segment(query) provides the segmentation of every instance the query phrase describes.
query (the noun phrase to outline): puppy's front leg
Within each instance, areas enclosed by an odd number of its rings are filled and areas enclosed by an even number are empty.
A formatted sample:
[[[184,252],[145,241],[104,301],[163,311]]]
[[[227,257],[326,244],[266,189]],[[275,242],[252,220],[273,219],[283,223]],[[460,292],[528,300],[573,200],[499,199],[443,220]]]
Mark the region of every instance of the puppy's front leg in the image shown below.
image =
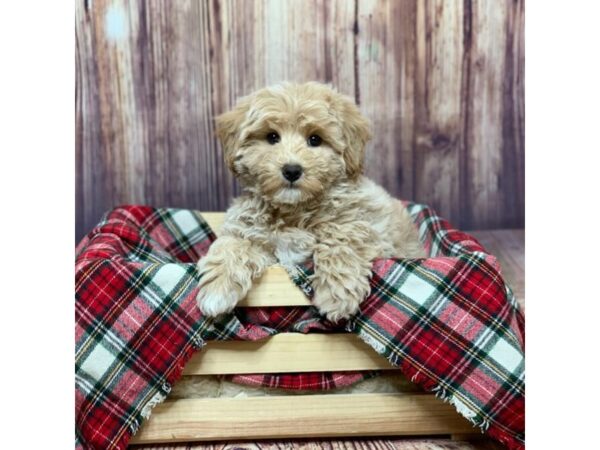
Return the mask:
[[[360,303],[369,295],[370,291],[369,279],[371,274],[372,260],[377,256],[377,247],[374,242],[371,230],[366,227],[356,226],[338,226],[334,229],[326,232],[321,236],[313,254],[315,265],[315,272],[313,283],[315,294],[313,302],[320,312],[333,322],[351,317],[358,311]]]
[[[275,262],[274,258],[264,249],[248,240],[232,236],[220,236],[212,245],[206,256],[199,261],[198,267],[201,278],[199,285],[200,290],[197,296],[197,301],[202,313],[213,318],[220,314],[232,311],[238,301],[245,297],[252,284],[252,280],[260,276],[268,266]]]

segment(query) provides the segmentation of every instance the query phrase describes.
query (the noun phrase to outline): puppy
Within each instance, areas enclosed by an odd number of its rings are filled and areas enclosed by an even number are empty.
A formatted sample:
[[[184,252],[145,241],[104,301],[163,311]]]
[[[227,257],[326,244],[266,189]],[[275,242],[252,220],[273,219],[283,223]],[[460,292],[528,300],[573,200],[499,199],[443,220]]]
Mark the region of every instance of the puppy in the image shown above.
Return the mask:
[[[286,83],[261,90],[240,100],[233,110],[218,117],[216,123],[226,162],[243,187],[244,192],[230,207],[218,238],[198,265],[201,278],[197,301],[202,312],[209,317],[229,312],[245,297],[254,280],[269,266],[278,263],[290,269],[312,257],[315,271],[312,283],[315,293],[312,304],[333,323],[357,313],[360,304],[370,292],[369,280],[373,260],[377,258],[420,258],[425,256],[417,231],[403,205],[371,180],[362,175],[365,145],[370,137],[369,124],[351,100],[322,84],[311,82],[303,84]]]

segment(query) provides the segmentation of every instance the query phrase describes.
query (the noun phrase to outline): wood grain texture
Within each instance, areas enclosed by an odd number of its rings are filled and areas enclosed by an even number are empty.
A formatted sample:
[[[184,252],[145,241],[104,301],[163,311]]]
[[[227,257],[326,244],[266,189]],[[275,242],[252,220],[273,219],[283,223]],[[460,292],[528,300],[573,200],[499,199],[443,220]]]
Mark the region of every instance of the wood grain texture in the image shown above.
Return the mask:
[[[524,1],[360,0],[209,0],[151,1],[97,0],[93,2],[76,1],[76,239],[80,239],[98,221],[102,213],[119,204],[136,203],[214,211],[225,210],[240,188],[226,169],[214,132],[214,117],[232,106],[237,98],[266,85],[286,80],[327,82],[354,98],[373,125],[373,139],[366,152],[366,173],[398,197],[429,204],[458,227],[466,229],[520,228],[524,226],[524,113],[523,97],[524,35]]]
[[[246,439],[304,437],[411,435],[441,435],[455,433],[468,433],[473,431],[473,425],[457,413],[454,407],[437,399],[434,395],[422,394],[352,394],[348,395],[308,395],[304,396],[227,398],[209,399],[183,399],[165,402],[155,407],[149,420],[144,423],[130,442],[137,443],[183,442],[223,439]]]
[[[461,205],[459,201],[460,177],[464,175],[461,165],[461,159],[464,149],[461,139],[466,112],[463,102],[466,94],[463,87],[464,69],[464,59],[469,53],[464,44],[465,31],[463,21],[468,12],[464,10],[464,2],[450,2],[437,0],[418,3],[416,19],[416,45],[417,53],[416,64],[415,92],[414,181],[414,197],[431,206],[457,226],[461,226]]]
[[[286,270],[281,266],[276,265],[268,268],[259,279],[255,280],[250,290],[247,295],[239,304],[241,306],[264,307],[271,306],[309,306],[311,303],[303,292],[294,284]]]
[[[372,349],[355,335],[347,334],[316,334],[282,333],[260,341],[217,341],[207,343],[206,348],[194,355],[184,368],[183,375],[242,374],[265,373],[313,372],[394,369],[385,358],[372,351]]]
[[[498,8],[497,5],[505,2],[491,2],[484,0],[473,0],[470,4],[469,41],[468,45],[470,54],[467,69],[467,121],[464,135],[466,156],[466,175],[462,189],[465,204],[471,205],[468,209],[472,221],[477,223],[476,228],[515,228],[523,226],[524,196],[514,194],[522,191],[524,178],[523,127],[523,47],[523,2],[512,2],[510,8]]]
[[[246,441],[218,443],[196,443],[161,445],[133,445],[128,448],[139,450],[145,449],[160,450],[500,450],[506,448],[491,441],[483,442],[479,440],[471,443],[466,440],[456,441],[445,438],[437,438],[433,437],[428,439],[402,438],[354,438],[323,439],[319,440],[311,439],[303,439],[268,441]]]
[[[417,58],[415,49],[416,33],[415,27],[417,2],[385,2],[376,0],[356,1],[357,12],[355,74],[358,88],[355,94],[355,99],[360,106],[361,110],[371,121],[373,136],[365,155],[365,171],[368,176],[375,180],[396,196],[409,199],[414,199],[414,176],[413,163],[415,154],[413,150],[415,127],[415,90]]]
[[[128,448],[139,450],[146,449],[151,450],[499,450],[505,448],[492,442],[468,442],[464,440],[459,442],[443,438],[434,438],[425,439],[405,438],[381,438],[329,439],[325,440],[303,439],[268,441],[258,441],[250,442],[246,441],[219,443],[203,443],[160,445],[133,445]]]

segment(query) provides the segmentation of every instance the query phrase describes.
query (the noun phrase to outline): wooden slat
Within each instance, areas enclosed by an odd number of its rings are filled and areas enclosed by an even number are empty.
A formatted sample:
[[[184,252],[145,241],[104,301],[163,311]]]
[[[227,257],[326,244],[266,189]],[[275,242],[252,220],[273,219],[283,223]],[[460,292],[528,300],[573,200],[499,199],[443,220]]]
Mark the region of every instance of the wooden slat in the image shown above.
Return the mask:
[[[311,304],[307,297],[291,280],[285,269],[280,266],[273,266],[266,270],[262,277],[254,281],[253,285],[245,299],[237,305],[242,306],[260,307],[267,306],[307,306]]]
[[[168,401],[155,407],[150,418],[132,439],[131,443],[185,442],[224,439],[315,437],[393,435],[436,435],[473,432],[473,426],[458,414],[454,407],[430,395],[424,394],[411,395],[397,394],[353,394],[349,395],[320,395],[203,399],[189,399],[172,402]]]
[[[207,223],[214,232],[218,235],[221,227],[225,218],[225,212],[201,212],[202,216]]]
[[[360,439],[341,437],[336,438],[288,439],[279,441],[267,440],[243,440],[230,443],[226,441],[197,443],[190,447],[183,444],[170,444],[157,446],[152,444],[128,447],[129,450],[231,450],[239,449],[250,450],[379,450],[506,450],[504,446],[486,441],[482,442],[479,438],[473,440],[473,435],[465,435],[466,439],[476,442],[457,441],[439,436],[434,438],[413,438],[405,436],[399,437],[390,436],[384,437],[365,437]]]
[[[376,353],[355,335],[349,334],[314,334],[282,333],[261,341],[210,341],[203,351],[194,355],[184,369],[183,375],[233,374],[329,371],[393,369],[387,360]]]
[[[244,440],[233,443],[224,442],[196,443],[193,447],[181,446],[183,444],[170,444],[158,446],[150,444],[128,447],[129,450],[187,450],[191,448],[195,450],[232,450],[236,449],[263,450],[391,450],[507,450],[502,444],[476,439],[473,443],[465,441],[460,442],[444,437],[427,438],[419,437],[411,438],[406,436],[400,437],[389,436],[380,438],[376,437],[367,437],[359,439],[341,437],[337,438],[329,438],[299,439],[278,441],[266,440]],[[468,440],[473,440],[471,435]]]

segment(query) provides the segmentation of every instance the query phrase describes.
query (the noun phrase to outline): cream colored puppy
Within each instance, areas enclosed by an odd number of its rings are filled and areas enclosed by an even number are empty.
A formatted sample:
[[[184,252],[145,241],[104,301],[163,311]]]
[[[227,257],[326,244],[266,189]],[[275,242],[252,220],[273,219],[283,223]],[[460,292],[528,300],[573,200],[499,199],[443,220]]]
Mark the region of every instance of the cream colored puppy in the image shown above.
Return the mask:
[[[240,100],[236,108],[217,117],[217,132],[222,144],[226,162],[244,188],[244,194],[235,200],[229,209],[219,237],[198,265],[202,276],[197,300],[201,311],[209,317],[229,312],[245,297],[254,280],[269,266],[278,263],[290,268],[312,257],[315,265],[313,303],[331,322],[348,318],[357,312],[360,304],[370,291],[369,279],[373,260],[382,257],[419,258],[425,255],[416,230],[405,208],[382,188],[362,175],[365,145],[370,137],[369,124],[352,101],[324,85],[312,82],[304,84],[285,84],[263,89]]]

